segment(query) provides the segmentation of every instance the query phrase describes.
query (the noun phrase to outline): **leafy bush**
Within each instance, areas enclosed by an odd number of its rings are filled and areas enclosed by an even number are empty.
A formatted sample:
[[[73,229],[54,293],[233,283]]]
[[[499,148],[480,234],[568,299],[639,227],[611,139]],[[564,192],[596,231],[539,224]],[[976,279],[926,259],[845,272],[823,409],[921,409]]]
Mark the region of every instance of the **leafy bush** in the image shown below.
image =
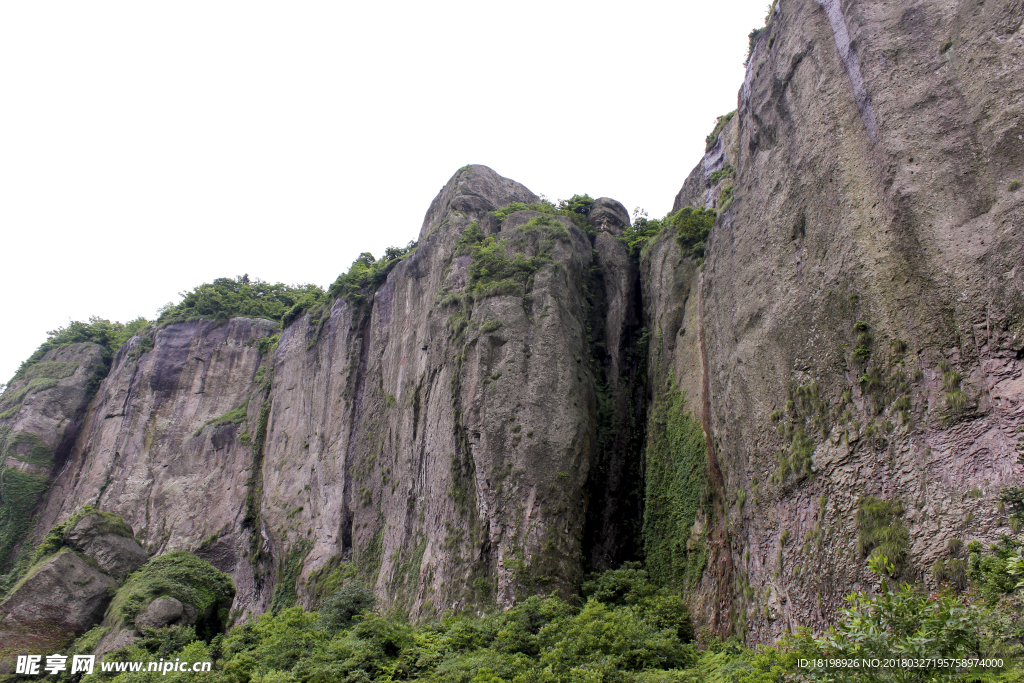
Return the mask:
[[[894,589],[889,586],[887,575],[891,575],[896,568],[882,555],[875,555],[871,562],[872,568],[881,578],[877,593],[856,593],[847,597],[849,608],[840,611],[841,618],[831,631],[820,639],[812,639],[805,631],[798,640],[811,659],[846,658],[869,659],[890,657],[927,659],[977,657],[983,653],[980,635],[984,615],[978,607],[966,605],[949,591],[930,596],[918,586],[904,584]],[[812,666],[807,672],[807,680],[921,681],[948,680],[961,677],[954,668],[933,666],[923,667],[898,672],[862,670],[854,672]]]
[[[710,151],[715,145],[721,132],[729,121],[736,115],[736,109],[731,112],[717,117],[715,126],[712,131],[706,138],[706,152]],[[751,53],[757,37],[756,30],[751,32]]]
[[[948,592],[929,595],[911,584],[890,589],[888,576],[895,568],[880,555],[870,562],[882,580],[874,592],[852,594],[834,629],[816,638],[805,629],[784,637],[774,646],[750,650],[735,640],[709,642],[705,650],[696,650],[678,627],[685,610],[681,596],[654,585],[641,565],[632,562],[617,570],[591,575],[583,585],[584,602],[532,595],[507,611],[486,615],[448,615],[442,620],[413,626],[400,616],[386,617],[363,608],[370,598],[365,588],[351,583],[351,592],[338,591],[318,614],[295,607],[257,617],[205,645],[186,628],[161,629],[115,655],[122,660],[150,661],[164,659],[215,660],[214,671],[203,676],[216,683],[359,683],[413,680],[437,683],[554,683],[598,681],[605,683],[662,683],[699,682],[780,683],[785,680],[822,681],[922,681],[962,679],[953,668],[830,670],[801,663],[800,659],[853,658],[1003,656],[1010,631],[981,607],[967,605]],[[980,680],[1018,680],[1021,671],[987,671]],[[151,673],[119,675],[120,683],[157,680]]]
[[[350,626],[356,616],[368,610],[372,610],[376,604],[376,596],[361,581],[353,580],[345,584],[324,601],[320,607],[318,626],[331,633],[335,633]]]
[[[471,251],[472,258],[469,266],[467,288],[479,298],[510,292],[525,284],[530,277],[543,265],[552,262],[550,256],[543,252],[533,256],[526,256],[521,253],[515,253],[511,256],[505,255],[511,247],[509,239],[497,240],[491,235],[483,241],[472,246]]]
[[[176,305],[165,308],[156,322],[161,325],[198,319],[227,320],[234,317],[247,317],[280,320],[287,314],[294,314],[293,310],[297,304],[311,306],[322,300],[324,293],[320,287],[312,284],[291,286],[280,283],[272,284],[243,275],[235,278],[217,278],[211,283],[202,284],[191,291],[181,293],[183,300]]]
[[[904,510],[902,503],[897,500],[885,501],[867,495],[859,501],[856,517],[858,532],[858,551],[864,557],[875,557],[884,556],[894,563],[898,571],[904,568],[909,555],[909,535],[906,528],[900,520]]]
[[[715,220],[716,215],[713,210],[702,208],[694,209],[690,207],[684,207],[672,217],[671,225],[677,230],[677,242],[684,253],[698,259],[702,259],[705,252],[706,242]]]
[[[172,597],[185,604],[191,604],[199,610],[200,618],[196,625],[196,633],[203,638],[207,638],[222,630],[227,618],[227,613],[236,591],[231,578],[208,563],[185,551],[173,551],[152,559],[130,576],[111,603],[107,611],[107,619],[114,623],[124,624],[131,623],[155,598]]]
[[[633,259],[638,259],[644,247],[650,239],[660,234],[662,230],[668,227],[668,217],[661,219],[650,219],[638,208],[634,213],[632,225],[626,228],[623,235],[619,238],[626,245],[630,255]]]
[[[528,204],[521,202],[513,202],[492,212],[500,222],[513,213],[524,210],[536,211],[544,214],[561,215],[570,218],[578,228],[590,237],[594,237],[596,234],[587,216],[595,201],[586,194],[582,195],[577,194],[568,200],[560,200],[557,206],[546,199]]]
[[[68,326],[47,332],[47,340],[40,345],[32,355],[21,364],[11,381],[44,377],[57,378],[50,370],[32,369],[39,365],[46,352],[80,343],[95,343],[103,348],[103,361],[108,365],[115,351],[125,342],[148,325],[148,321],[141,317],[127,323],[113,322],[97,317],[91,317],[88,323],[77,321],[71,322]],[[95,389],[106,372],[105,367],[100,375],[90,388]]]

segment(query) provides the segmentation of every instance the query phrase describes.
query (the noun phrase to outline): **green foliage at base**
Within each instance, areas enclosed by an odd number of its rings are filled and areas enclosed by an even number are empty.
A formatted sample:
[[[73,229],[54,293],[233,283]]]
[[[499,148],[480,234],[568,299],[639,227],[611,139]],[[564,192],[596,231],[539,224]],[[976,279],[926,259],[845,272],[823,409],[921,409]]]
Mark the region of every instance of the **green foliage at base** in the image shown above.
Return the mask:
[[[199,319],[227,320],[234,317],[262,318],[278,321],[298,304],[310,306],[320,301],[324,295],[322,288],[314,284],[298,285],[273,284],[256,279],[250,280],[247,274],[234,278],[217,278],[211,283],[205,283],[188,292],[181,293],[183,300],[177,304],[164,309],[156,322],[160,325]]]
[[[108,622],[117,625],[128,624],[156,598],[171,597],[196,607],[201,615],[195,629],[201,636],[212,635],[224,628],[227,618],[227,613],[235,594],[235,587],[231,579],[208,563],[185,551],[174,551],[152,559],[129,577],[108,607],[106,618]]]
[[[556,596],[527,598],[508,611],[483,616],[455,615],[417,626],[372,612],[372,596],[355,582],[326,600],[319,614],[294,607],[263,615],[205,643],[185,627],[162,628],[113,656],[119,661],[212,660],[215,668],[201,678],[212,683],[356,683],[410,681],[457,683],[778,683],[785,681],[855,682],[1016,681],[1023,675],[1013,650],[1019,640],[991,610],[964,602],[948,591],[930,595],[914,585],[889,586],[892,565],[881,555],[871,562],[881,579],[874,591],[851,594],[833,629],[816,638],[807,629],[785,636],[773,646],[748,649],[734,640],[711,642],[701,651],[691,643],[692,629],[681,595],[654,585],[638,563],[587,578],[580,595],[564,601]],[[940,666],[832,668],[813,661],[839,658],[892,659],[1002,657],[1004,667],[972,671]],[[117,676],[118,683],[176,679],[145,672]]]
[[[703,504],[702,495],[707,487],[707,451],[703,429],[687,409],[685,396],[670,379],[665,387],[657,393],[648,416],[643,534],[648,569],[653,579],[660,584],[681,589],[693,586],[699,579],[706,562],[706,545],[703,538],[688,550],[687,543],[699,511]],[[711,508],[706,504],[705,513],[710,518]]]
[[[288,552],[278,569],[277,576],[270,608],[271,612],[275,614],[288,607],[295,605],[297,598],[297,584],[302,568],[304,559],[308,555],[311,545],[308,543],[300,542]]]
[[[362,581],[353,580],[345,583],[324,601],[320,607],[318,625],[330,633],[336,633],[341,630],[350,627],[357,616],[365,611],[373,609],[377,601],[376,596],[366,586]]]

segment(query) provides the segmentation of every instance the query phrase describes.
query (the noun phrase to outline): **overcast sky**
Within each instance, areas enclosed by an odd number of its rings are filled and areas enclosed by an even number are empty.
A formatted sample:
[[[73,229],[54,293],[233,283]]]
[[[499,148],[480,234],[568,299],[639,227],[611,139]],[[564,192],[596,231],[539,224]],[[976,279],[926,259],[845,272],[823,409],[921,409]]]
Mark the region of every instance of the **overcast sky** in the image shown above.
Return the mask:
[[[735,109],[749,30],[763,24],[768,0],[741,0],[727,4],[685,1],[583,2],[221,2],[8,2],[0,5],[0,222],[2,233],[3,332],[0,336],[0,383],[57,327],[95,315],[114,320],[154,317],[157,308],[204,281],[244,274],[273,282],[330,284],[359,254],[415,240],[430,200],[459,167],[481,163],[553,200],[579,193],[612,197],[661,217],[699,157],[716,116]]]

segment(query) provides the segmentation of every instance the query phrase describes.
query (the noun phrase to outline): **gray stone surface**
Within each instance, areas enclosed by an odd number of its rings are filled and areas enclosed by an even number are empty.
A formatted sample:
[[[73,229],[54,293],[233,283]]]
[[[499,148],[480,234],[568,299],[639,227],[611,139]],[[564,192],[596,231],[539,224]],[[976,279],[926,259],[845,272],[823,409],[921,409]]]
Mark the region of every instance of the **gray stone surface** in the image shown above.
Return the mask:
[[[11,381],[0,401],[0,450],[0,475],[6,467],[30,475],[45,487],[55,465],[59,465],[67,456],[78,434],[90,397],[88,386],[93,375],[103,370],[102,349],[96,344],[80,343],[47,352],[23,378]],[[0,538],[0,571],[6,570],[7,561],[13,558],[22,540],[19,536]],[[6,506],[0,500],[0,510],[7,514]],[[14,520],[13,528],[19,528],[18,520]]]
[[[153,600],[144,611],[137,615],[134,622],[137,630],[141,635],[146,630],[161,628],[178,622],[183,615],[183,603],[172,597],[164,597]]]
[[[33,569],[21,583],[0,605],[0,661],[7,663],[17,654],[59,652],[101,619],[116,587],[116,582],[101,572],[71,550],[65,549]]]
[[[630,225],[630,217],[628,212],[621,203],[613,199],[603,197],[597,199],[592,207],[588,217],[595,229],[599,231],[606,231],[616,235],[621,235]]]
[[[112,523],[100,513],[93,513],[85,516],[71,529],[65,532],[64,540],[70,546],[95,560],[103,572],[119,581],[123,581],[128,575],[143,565],[150,558],[135,539],[123,534],[132,532],[129,526],[123,532],[116,529],[111,531]]]
[[[856,554],[856,509],[861,495],[902,500],[911,540],[907,576],[931,582],[930,566],[945,555],[949,539],[992,541],[1010,529],[994,501],[1001,489],[1024,481],[1015,451],[1024,419],[1024,194],[1008,191],[1009,181],[1024,178],[1024,68],[1020,3],[929,2],[903,6],[878,0],[850,2],[782,1],[751,56],[737,114],[683,185],[675,206],[714,206],[730,179],[711,185],[711,174],[729,164],[736,169],[733,202],[713,229],[701,278],[688,277],[674,241],[662,240],[644,256],[645,301],[668,349],[677,328],[671,362],[688,395],[708,383],[694,409],[709,405],[722,479],[717,499],[726,505],[740,488],[749,492],[744,506],[733,506],[694,606],[707,620],[746,618],[748,639],[765,642],[800,624],[823,629],[841,607],[846,592],[870,585],[864,559]],[[779,409],[790,422],[788,386],[818,386],[827,428],[814,437],[813,478],[778,480],[780,450],[789,449],[769,415]],[[892,395],[879,405],[860,378],[874,366],[891,382],[903,371],[911,422],[904,425]],[[950,411],[942,376],[958,371],[967,405],[963,411]],[[871,363],[853,359],[858,319],[871,325]],[[696,331],[707,344],[706,367],[686,339]],[[748,601],[734,588],[748,581],[757,599]],[[870,421],[882,432],[869,438],[864,434]],[[699,295],[667,295],[670,286]]]

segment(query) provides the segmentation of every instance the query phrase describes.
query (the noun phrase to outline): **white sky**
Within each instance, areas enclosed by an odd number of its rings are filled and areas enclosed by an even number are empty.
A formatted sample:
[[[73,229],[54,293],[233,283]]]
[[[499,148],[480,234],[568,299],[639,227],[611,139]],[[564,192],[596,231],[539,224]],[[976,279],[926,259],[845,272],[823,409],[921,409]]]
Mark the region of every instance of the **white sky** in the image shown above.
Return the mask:
[[[414,240],[431,199],[457,169],[468,163],[483,163],[553,200],[577,193],[612,197],[661,217],[699,157],[717,115],[735,109],[749,29],[762,25],[768,0],[738,0],[729,4],[683,1],[350,2],[99,2],[8,2],[0,4],[0,285],[4,294],[0,350],[0,383],[57,327],[95,315],[114,320],[153,318],[158,307],[204,281],[244,274],[273,282],[330,284],[359,254]]]

